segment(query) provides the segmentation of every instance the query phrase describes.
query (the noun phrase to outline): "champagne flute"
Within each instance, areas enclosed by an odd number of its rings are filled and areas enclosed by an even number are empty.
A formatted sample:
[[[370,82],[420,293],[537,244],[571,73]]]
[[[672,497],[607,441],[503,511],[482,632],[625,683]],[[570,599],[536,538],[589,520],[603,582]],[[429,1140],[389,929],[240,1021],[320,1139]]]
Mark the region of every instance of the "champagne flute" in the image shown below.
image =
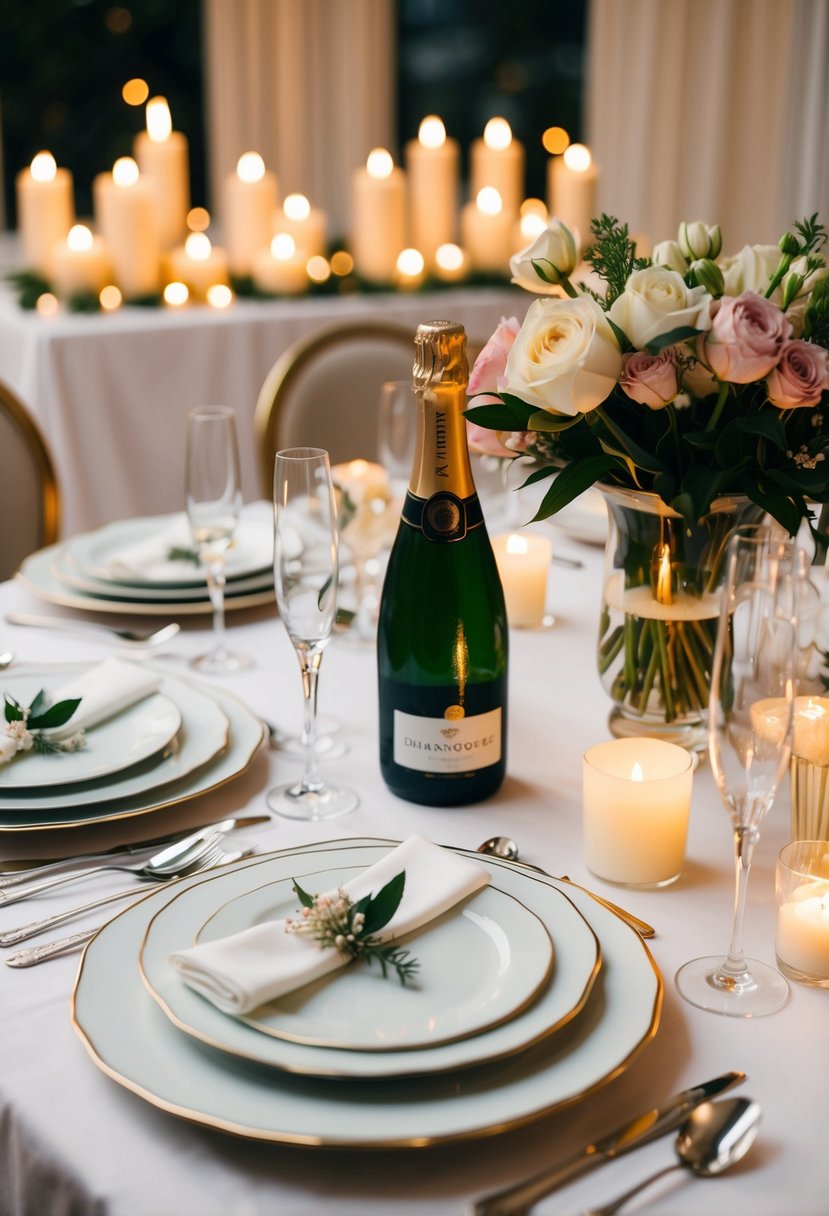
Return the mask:
[[[222,407],[204,407],[191,410],[187,418],[185,490],[186,509],[194,542],[206,574],[208,591],[212,605],[214,645],[210,652],[192,660],[192,666],[209,673],[227,673],[250,667],[251,661],[247,656],[231,653],[226,644],[224,605],[226,553],[232,542],[242,507],[238,450],[234,410]]]
[[[402,499],[407,489],[415,445],[417,412],[411,379],[396,381],[386,381],[381,388],[378,415],[378,459],[388,472],[394,497]]]
[[[304,447],[284,450],[276,454],[274,478],[274,509],[275,531],[274,568],[275,586],[280,615],[296,652],[301,671],[304,700],[303,741],[306,750],[301,780],[272,790],[266,799],[271,809],[285,817],[313,820],[329,819],[353,810],[359,797],[349,789],[329,785],[319,776],[316,722],[318,677],[323,654],[331,636],[336,615],[339,565],[337,515],[328,455],[324,449]]]
[[[732,818],[735,853],[735,893],[731,937],[727,955],[700,958],[684,964],[675,975],[676,986],[684,999],[701,1008],[725,1015],[749,1017],[775,1012],[788,997],[788,983],[773,967],[743,955],[743,925],[749,873],[762,819],[770,808],[789,761],[797,662],[797,590],[801,571],[793,541],[779,537],[769,527],[738,529],[727,546],[724,595],[714,653],[709,706],[709,754],[719,793]]]

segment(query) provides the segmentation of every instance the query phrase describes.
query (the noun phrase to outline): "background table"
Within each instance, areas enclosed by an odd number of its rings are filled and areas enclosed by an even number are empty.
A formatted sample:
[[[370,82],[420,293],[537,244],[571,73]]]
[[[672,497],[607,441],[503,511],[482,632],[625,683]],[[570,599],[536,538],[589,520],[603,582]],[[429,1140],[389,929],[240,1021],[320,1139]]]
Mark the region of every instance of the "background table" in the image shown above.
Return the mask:
[[[8,289],[0,289],[0,376],[24,401],[40,423],[53,450],[64,503],[62,532],[65,537],[118,518],[177,510],[182,506],[186,413],[195,405],[224,404],[237,409],[243,489],[246,499],[260,496],[252,415],[262,383],[279,356],[294,342],[335,323],[382,319],[416,328],[417,324],[439,314],[464,323],[470,340],[485,342],[504,313],[523,316],[531,298],[526,292],[505,285],[503,289],[456,289],[432,293],[391,293],[262,301],[238,300],[225,312],[198,305],[181,311],[127,307],[110,314],[68,314],[46,317],[22,311]]]
[[[360,790],[359,810],[325,826],[281,820],[251,833],[265,850],[352,834],[402,837],[418,831],[441,843],[473,847],[497,832],[516,838],[526,860],[571,877],[626,905],[658,928],[650,949],[665,978],[665,998],[660,1031],[627,1071],[593,1096],[530,1126],[476,1142],[421,1151],[372,1154],[255,1144],[179,1121],[121,1088],[96,1069],[70,1025],[68,1002],[78,957],[61,958],[26,972],[0,968],[0,1211],[6,1216],[318,1216],[322,1211],[351,1216],[438,1216],[462,1212],[470,1198],[534,1172],[673,1092],[733,1068],[744,1069],[750,1080],[738,1091],[759,1100],[765,1111],[760,1137],[746,1161],[716,1181],[699,1181],[674,1174],[642,1200],[642,1211],[693,1216],[704,1210],[765,1216],[825,1216],[829,1178],[823,1111],[826,1068],[827,993],[793,985],[788,1005],[774,1016],[747,1021],[710,1015],[682,1003],[672,986],[675,969],[688,958],[726,948],[731,910],[733,872],[729,821],[705,767],[696,775],[687,862],[679,883],[662,891],[620,891],[586,874],[581,847],[581,753],[606,735],[608,704],[595,671],[594,652],[600,585],[600,552],[554,536],[556,549],[587,562],[583,570],[552,569],[549,600],[558,622],[549,632],[511,634],[509,774],[500,794],[484,804],[447,810],[419,807],[388,794],[379,776],[373,652],[337,637],[326,654],[321,677],[321,711],[339,717],[351,750],[329,773]],[[273,610],[263,609],[231,620],[231,641],[257,658],[254,670],[220,681],[254,709],[285,727],[299,727],[301,700],[297,661]],[[261,814],[267,789],[296,772],[296,766],[266,748],[245,777],[165,817],[146,817],[148,837],[169,824],[199,824],[238,810]],[[751,882],[746,930],[747,953],[773,962],[773,876],[775,856],[788,838],[788,796],[784,793],[764,824]],[[667,1138],[575,1181],[538,1205],[539,1216],[579,1212],[674,1159]],[[0,624],[0,650],[14,648],[22,660],[102,658],[110,647]],[[204,648],[207,623],[189,622],[158,665],[183,672],[186,657]],[[20,586],[0,586],[0,612],[34,606]],[[40,853],[44,841],[0,838],[0,855]],[[38,901],[43,911],[79,904],[80,888]],[[0,927],[21,923],[33,905],[0,910]],[[95,832],[76,833],[77,848],[92,843]]]

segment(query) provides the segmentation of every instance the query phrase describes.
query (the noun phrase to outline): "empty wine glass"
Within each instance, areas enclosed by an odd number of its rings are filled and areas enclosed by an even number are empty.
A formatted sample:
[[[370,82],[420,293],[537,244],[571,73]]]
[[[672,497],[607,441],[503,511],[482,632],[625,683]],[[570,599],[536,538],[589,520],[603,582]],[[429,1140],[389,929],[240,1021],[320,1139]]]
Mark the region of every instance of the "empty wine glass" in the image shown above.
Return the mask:
[[[330,640],[336,615],[339,565],[337,515],[328,454],[323,448],[290,448],[276,454],[274,478],[274,509],[275,531],[274,568],[275,586],[280,615],[296,652],[301,671],[304,702],[302,739],[305,747],[304,769],[300,780],[271,791],[266,800],[273,811],[292,818],[322,820],[341,815],[355,808],[359,797],[349,789],[329,785],[320,777],[316,744],[316,717],[318,678],[324,650]]]
[[[726,577],[713,661],[708,722],[710,760],[720,795],[733,820],[736,882],[731,939],[727,955],[700,958],[685,964],[676,974],[676,986],[684,999],[701,1008],[726,1015],[748,1017],[771,1013],[784,1005],[789,991],[786,981],[772,966],[744,957],[742,941],[746,895],[753,852],[759,838],[761,822],[771,806],[789,762],[797,660],[797,590],[801,570],[792,541],[780,537],[767,527],[738,529],[726,550]]]
[[[212,673],[234,672],[252,665],[249,657],[231,652],[226,645],[224,605],[226,552],[232,542],[242,505],[238,450],[234,410],[222,407],[205,407],[191,410],[187,418],[185,476],[186,509],[194,542],[206,574],[207,585],[213,611],[213,627],[214,645],[210,652],[191,660],[194,667]]]
[[[381,388],[378,416],[378,460],[388,472],[394,498],[401,498],[405,495],[411,471],[415,443],[417,412],[411,379],[385,382]]]

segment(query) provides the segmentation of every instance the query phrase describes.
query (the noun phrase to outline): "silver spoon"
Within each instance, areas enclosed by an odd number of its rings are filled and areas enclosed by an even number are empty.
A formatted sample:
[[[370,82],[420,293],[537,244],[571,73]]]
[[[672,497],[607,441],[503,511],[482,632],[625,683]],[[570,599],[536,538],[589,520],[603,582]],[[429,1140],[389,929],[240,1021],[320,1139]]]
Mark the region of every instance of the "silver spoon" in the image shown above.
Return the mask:
[[[680,1160],[643,1180],[613,1201],[598,1208],[591,1209],[583,1216],[614,1216],[627,1201],[651,1183],[675,1170],[687,1168],[698,1176],[706,1177],[718,1175],[743,1158],[750,1148],[758,1134],[761,1112],[759,1104],[749,1099],[741,1097],[700,1104],[681,1126],[675,1144],[675,1148]]]
[[[8,651],[0,654],[0,670],[4,669],[11,665],[15,656],[14,652]]]
[[[4,617],[8,624],[48,628],[58,632],[70,632],[97,633],[116,638],[129,645],[145,647],[154,647],[162,645],[180,632],[180,624],[173,622],[150,631],[140,631],[128,629],[120,629],[93,622],[23,613],[9,613]]]
[[[653,927],[631,913],[592,891],[588,891],[574,882],[566,875],[558,876],[558,881],[567,882],[584,890],[599,903],[619,917],[634,929],[643,938],[652,938],[656,935]],[[515,841],[505,836],[496,836],[490,838],[477,847],[476,852],[519,863],[519,848]],[[546,870],[527,862],[520,862],[525,867],[546,875]]]

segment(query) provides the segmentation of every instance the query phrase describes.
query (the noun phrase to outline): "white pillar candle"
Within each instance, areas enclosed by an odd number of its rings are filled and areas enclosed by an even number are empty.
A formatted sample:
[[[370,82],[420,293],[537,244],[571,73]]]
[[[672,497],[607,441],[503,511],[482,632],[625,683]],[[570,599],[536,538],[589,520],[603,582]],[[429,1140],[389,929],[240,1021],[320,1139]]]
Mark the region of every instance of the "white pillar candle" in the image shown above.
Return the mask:
[[[509,124],[504,118],[492,118],[486,125],[482,139],[473,140],[470,151],[470,195],[473,200],[484,187],[493,187],[498,190],[502,200],[504,212],[514,221],[518,214],[520,203],[524,195],[525,154],[523,145],[513,138]]]
[[[406,181],[404,171],[394,165],[391,155],[385,149],[375,148],[369,155],[365,166],[357,169],[352,177],[352,219],[351,248],[357,273],[368,281],[376,283],[390,283],[394,281],[397,259],[406,242]]]
[[[141,179],[136,161],[125,157],[115,162],[112,173],[99,174],[93,181],[94,208],[98,227],[109,251],[117,284],[127,299],[157,293],[160,283],[160,250],[154,197],[148,184]]]
[[[348,494],[355,506],[378,498],[387,501],[390,496],[390,481],[388,471],[378,463],[362,459],[357,459],[331,466],[332,483]]]
[[[284,232],[292,236],[295,242],[297,250],[309,259],[313,256],[324,254],[326,250],[327,232],[327,213],[320,208],[312,208],[308,199],[302,194],[295,193],[285,196],[282,207],[276,210],[273,229],[274,233]]]
[[[428,116],[421,122],[417,139],[409,141],[405,148],[405,157],[409,197],[409,236],[413,246],[422,252],[429,266],[435,265],[435,255],[439,246],[454,242],[456,236],[459,169],[459,147],[456,140],[447,138],[444,123],[437,116]]]
[[[625,613],[645,619],[670,621],[681,620],[702,620],[715,618],[719,615],[721,600],[718,592],[705,592],[698,597],[684,592],[673,591],[670,602],[665,603],[657,599],[651,587],[642,585],[625,589],[623,571],[613,572],[605,585],[604,596],[607,605]]]
[[[461,214],[461,243],[474,269],[508,275],[510,257],[514,251],[513,244],[514,217],[504,211],[500,196],[494,187],[484,187],[479,192],[475,201],[465,205]]]
[[[137,135],[134,142],[134,154],[142,176],[149,184],[153,193],[161,250],[168,250],[178,245],[184,237],[186,216],[190,206],[190,188],[187,138],[181,133],[173,130],[169,108],[165,97],[155,97],[148,101],[146,109],[146,130]]]
[[[252,273],[254,284],[262,291],[274,294],[298,294],[308,289],[310,282],[307,272],[305,255],[297,252],[294,240],[288,233],[280,233],[273,238],[269,248],[253,252]]]
[[[829,987],[829,845],[826,841],[803,840],[790,843],[780,853],[776,869],[776,957],[781,970],[791,978],[820,987]]]
[[[209,289],[216,284],[228,284],[228,270],[227,255],[223,249],[212,245],[208,236],[202,232],[194,232],[188,236],[183,246],[172,251],[168,259],[171,278],[187,283],[192,299],[206,300]]]
[[[75,295],[98,295],[111,279],[112,271],[109,255],[104,242],[93,234],[89,228],[83,225],[74,225],[69,231],[65,241],[60,242],[55,248],[52,261],[52,281],[59,297],[66,299]]]
[[[548,163],[547,180],[548,207],[551,215],[556,217],[579,236],[582,248],[586,248],[591,239],[591,220],[596,214],[596,199],[599,176],[599,169],[593,162],[589,149],[580,144],[571,144],[561,156],[552,157]]]
[[[608,882],[638,886],[664,886],[678,878],[683,865],[691,798],[693,765],[691,754],[676,745],[653,738],[617,739],[596,745],[583,755],[583,814],[585,862],[592,873]]]
[[[534,629],[541,626],[544,618],[548,576],[552,555],[552,544],[550,539],[538,534],[511,533],[494,536],[492,545],[504,592],[509,626]]]
[[[267,252],[273,235],[273,215],[278,203],[278,189],[276,175],[266,170],[263,159],[257,153],[249,152],[240,157],[235,170],[225,180],[222,232],[230,270],[234,275],[245,276],[252,274],[254,257],[258,252]]]
[[[35,271],[47,278],[51,276],[53,255],[56,246],[65,239],[74,221],[73,182],[71,173],[63,168],[58,168],[53,156],[47,152],[41,152],[34,157],[30,166],[19,173],[16,179],[17,220],[22,242],[22,250],[25,268]]]

